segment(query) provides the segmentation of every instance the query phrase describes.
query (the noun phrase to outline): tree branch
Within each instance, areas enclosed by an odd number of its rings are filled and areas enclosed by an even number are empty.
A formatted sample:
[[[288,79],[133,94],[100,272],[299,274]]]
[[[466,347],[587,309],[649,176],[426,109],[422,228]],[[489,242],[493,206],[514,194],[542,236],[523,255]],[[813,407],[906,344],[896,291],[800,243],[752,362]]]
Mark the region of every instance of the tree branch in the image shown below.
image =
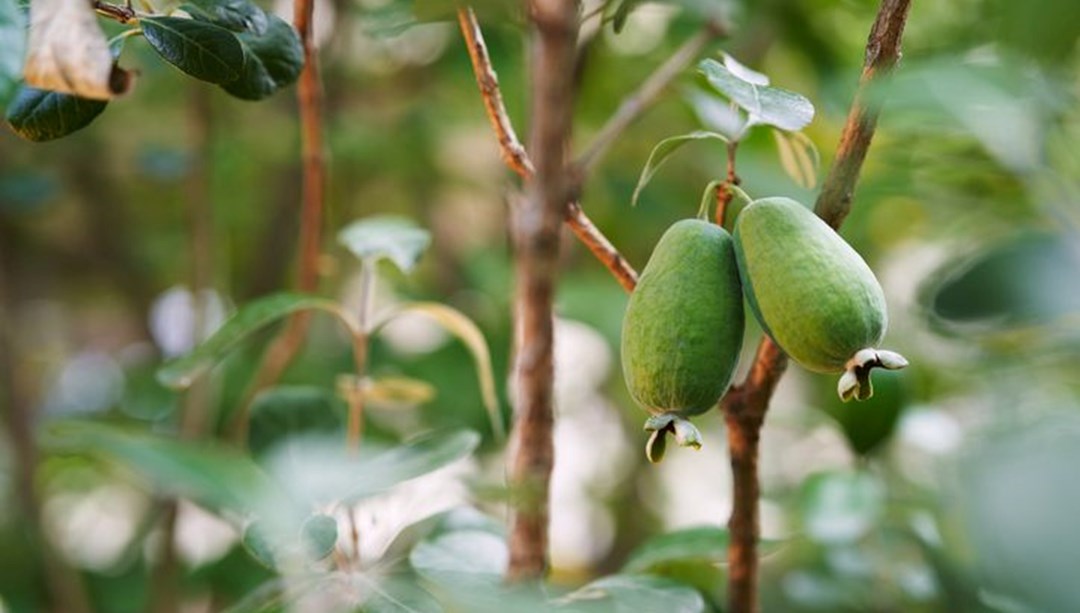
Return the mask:
[[[888,76],[901,56],[901,40],[911,0],[883,0],[868,39],[864,66],[859,85],[849,112],[834,161],[815,204],[815,212],[833,228],[838,228],[850,211],[855,187],[878,121],[880,109],[869,100],[870,85]]]
[[[462,7],[458,12],[459,25],[468,48],[473,68],[489,119],[498,138],[501,154],[508,167],[526,180],[533,176],[533,166],[528,154],[516,135],[502,99],[497,79],[482,33],[472,9]],[[636,286],[637,273],[633,268],[588,217],[576,201],[571,200],[567,207],[565,222],[579,239],[601,263],[605,265],[621,285],[629,292]]]
[[[564,218],[569,188],[566,153],[572,126],[573,96],[573,77],[578,29],[578,0],[532,0],[529,7],[533,30],[531,101],[532,121],[529,143],[535,162],[535,173],[526,185],[526,199],[512,212],[512,233],[515,250],[516,293],[516,351],[514,369],[516,419],[509,473],[510,490],[515,493],[511,519],[509,581],[540,580],[546,571],[548,540],[548,491],[553,462],[553,300],[558,267],[559,231]]]
[[[718,21],[709,21],[704,28],[688,40],[666,61],[649,76],[633,94],[623,100],[616,111],[599,131],[591,143],[577,159],[576,166],[585,174],[592,170],[610,145],[647,109],[653,105],[670,83],[686,69],[714,39],[727,35],[727,27]]]
[[[728,553],[728,611],[735,613],[755,613],[758,609],[757,586],[758,563],[756,548],[759,535],[758,507],[760,496],[757,468],[758,447],[761,427],[773,392],[787,365],[787,356],[766,336],[761,341],[748,377],[742,386],[732,388],[721,403],[727,425],[734,485],[732,514],[729,521],[730,541]],[[834,228],[838,228],[850,210],[854,190],[875,130],[880,109],[869,103],[868,92],[871,86],[889,73],[899,59],[902,35],[911,0],[882,0],[879,10],[868,40],[864,69],[841,139],[837,154],[815,206],[816,213]]]
[[[325,199],[326,163],[322,112],[323,102],[317,50],[312,39],[314,0],[294,0],[294,25],[300,37],[304,53],[304,65],[298,79],[297,94],[300,120],[301,152],[303,172],[297,280],[296,287],[299,292],[312,292],[317,289],[319,264],[321,252],[323,205]],[[265,351],[255,376],[247,391],[231,424],[232,436],[238,443],[245,440],[251,404],[262,390],[272,385],[280,378],[299,351],[307,331],[310,313],[301,313],[291,316],[287,325]]]

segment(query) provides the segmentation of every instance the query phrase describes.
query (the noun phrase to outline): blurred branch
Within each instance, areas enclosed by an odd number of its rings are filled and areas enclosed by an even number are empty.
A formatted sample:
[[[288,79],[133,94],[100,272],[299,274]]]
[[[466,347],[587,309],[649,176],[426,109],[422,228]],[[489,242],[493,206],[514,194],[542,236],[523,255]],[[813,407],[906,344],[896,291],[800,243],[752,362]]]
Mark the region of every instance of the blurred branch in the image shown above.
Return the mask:
[[[622,101],[617,110],[600,130],[591,143],[579,157],[575,163],[584,175],[591,171],[610,145],[647,109],[655,103],[668,85],[686,69],[714,39],[727,35],[727,27],[719,21],[709,21],[702,30],[686,41],[675,53],[644,81],[636,91]]]
[[[203,83],[190,84],[187,130],[192,163],[184,184],[184,203],[189,219],[189,254],[190,258],[189,281],[192,297],[193,320],[191,341],[194,348],[207,336],[209,294],[213,287],[213,204],[210,186],[209,163],[214,125],[210,91]],[[179,500],[169,500],[161,503],[163,535],[161,557],[151,575],[152,611],[159,613],[178,611],[180,607],[179,587],[180,568],[175,547]],[[205,435],[209,426],[212,403],[209,378],[203,373],[180,396],[179,439],[196,440]]]
[[[297,281],[297,291],[313,293],[318,285],[322,235],[322,223],[326,178],[326,157],[323,133],[322,101],[322,88],[319,73],[317,49],[312,39],[314,0],[294,0],[294,26],[299,34],[304,52],[304,66],[299,76],[297,94],[300,120],[301,152],[303,172]],[[251,403],[262,390],[272,385],[279,379],[298,353],[306,335],[310,314],[300,313],[291,317],[287,325],[266,350],[253,380],[231,425],[234,440],[245,441]]]
[[[760,432],[771,397],[787,365],[787,358],[771,339],[766,336],[760,342],[753,364],[745,382],[729,391],[721,403],[727,425],[734,485],[732,514],[729,523],[730,540],[728,554],[728,611],[735,613],[752,613],[758,610],[757,584],[758,566],[756,548],[760,530],[758,511],[760,496],[757,463]],[[850,210],[851,198],[876,127],[879,109],[867,103],[868,90],[892,69],[900,55],[900,44],[911,0],[883,0],[870,33],[863,72],[841,139],[837,154],[815,206],[816,213],[836,229]]]
[[[88,613],[91,609],[83,583],[77,571],[67,565],[46,537],[42,521],[41,503],[36,478],[40,458],[35,429],[34,404],[30,398],[17,354],[12,298],[17,294],[12,286],[10,266],[14,270],[12,253],[4,247],[13,245],[0,226],[0,415],[8,437],[7,446],[11,450],[12,476],[19,519],[33,550],[40,555],[40,559],[21,560],[27,564],[41,563],[47,590],[47,610],[57,613]]]
[[[530,64],[532,121],[529,143],[535,162],[535,175],[526,183],[526,200],[513,208],[511,220],[515,251],[516,295],[514,384],[516,417],[508,475],[514,503],[511,516],[509,581],[539,580],[547,569],[549,484],[553,465],[553,303],[558,265],[560,229],[565,214],[570,186],[566,155],[572,124],[573,102],[573,78],[578,30],[578,0],[531,0],[528,11],[533,27],[533,46]]]
[[[459,24],[466,43],[488,117],[498,138],[501,154],[508,167],[526,180],[533,176],[533,166],[528,154],[516,135],[502,99],[497,78],[487,51],[482,32],[471,8],[459,8],[458,13]],[[574,233],[598,260],[606,266],[620,284],[629,292],[636,285],[637,273],[633,268],[588,217],[577,201],[571,200],[567,207],[565,221]]]

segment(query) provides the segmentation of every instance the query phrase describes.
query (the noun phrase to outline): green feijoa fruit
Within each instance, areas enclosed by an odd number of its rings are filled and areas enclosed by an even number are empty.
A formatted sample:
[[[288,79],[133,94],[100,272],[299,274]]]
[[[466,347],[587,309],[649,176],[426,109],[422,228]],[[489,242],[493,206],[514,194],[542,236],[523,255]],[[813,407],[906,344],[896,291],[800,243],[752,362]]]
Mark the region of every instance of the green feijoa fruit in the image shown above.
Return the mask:
[[[660,239],[629,301],[623,323],[621,353],[624,373],[628,388],[636,401],[655,416],[646,423],[646,431],[675,434],[679,445],[700,447],[699,435],[686,418],[706,411],[715,406],[730,383],[742,344],[744,321],[742,294],[731,236],[721,227],[695,218],[674,223]],[[663,445],[652,446],[662,451]]]
[[[907,365],[907,360],[895,352],[877,349],[884,336],[887,325],[886,303],[882,289],[865,261],[831,228],[809,210],[791,199],[776,197],[756,200],[743,210],[736,221],[734,233],[735,251],[742,283],[752,310],[768,335],[793,359],[808,369],[819,372],[844,372],[837,387],[842,400],[869,398],[872,393],[868,372],[875,367],[898,369]]]

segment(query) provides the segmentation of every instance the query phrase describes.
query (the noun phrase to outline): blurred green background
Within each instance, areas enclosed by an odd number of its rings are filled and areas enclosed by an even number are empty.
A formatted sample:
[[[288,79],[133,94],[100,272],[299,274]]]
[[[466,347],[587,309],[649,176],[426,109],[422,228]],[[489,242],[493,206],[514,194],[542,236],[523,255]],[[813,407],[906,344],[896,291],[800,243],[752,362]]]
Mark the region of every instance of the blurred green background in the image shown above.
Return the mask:
[[[767,611],[1080,611],[1080,367],[1080,4],[1074,0],[914,2],[896,79],[874,94],[886,106],[843,234],[876,271],[889,300],[890,329],[886,344],[911,360],[908,370],[874,375],[878,395],[865,404],[840,404],[832,378],[789,367],[772,404],[762,437],[763,608]],[[191,347],[193,258],[200,252],[212,261],[210,321],[259,296],[291,287],[300,193],[299,138],[293,87],[262,103],[241,102],[182,76],[135,40],[121,62],[139,71],[137,86],[85,130],[51,143],[32,145],[0,129],[0,273],[8,416],[17,402],[32,410],[35,429],[76,416],[171,434],[180,400],[152,378],[157,365]],[[433,232],[432,246],[412,275],[381,267],[376,302],[434,299],[473,317],[488,339],[505,415],[513,271],[506,233],[506,201],[516,182],[501,162],[450,7],[436,1],[329,0],[316,3],[330,167],[320,293],[354,304],[360,265],[333,239],[338,228],[379,212],[405,215]],[[642,413],[624,389],[617,352],[625,294],[602,266],[566,232],[557,300],[557,456],[552,495],[552,582],[565,590],[622,567],[635,547],[660,533],[693,526],[723,526],[730,510],[730,477],[720,414],[698,419],[706,444],[700,452],[673,449],[658,467],[643,461]],[[818,114],[805,132],[822,154],[819,180],[829,166],[858,77],[877,3],[866,0],[769,0],[758,2],[645,3],[618,33],[587,20],[573,140],[580,151],[624,97],[703,24],[703,5],[729,15],[732,35],[713,46],[813,101]],[[78,569],[96,612],[148,611],[152,568],[162,549],[161,504],[153,486],[114,466],[44,451],[35,476],[44,533],[60,560],[50,560],[29,536],[17,486],[21,442],[3,438],[0,450],[0,611],[37,611],[54,565]],[[725,173],[723,144],[695,141],[670,158],[631,209],[629,199],[650,149],[661,139],[702,128],[692,102],[702,85],[691,69],[617,141],[586,184],[581,205],[638,269],[670,222],[695,214],[705,184]],[[492,439],[468,351],[437,328],[406,319],[375,338],[370,371],[428,381],[436,395],[424,405],[370,408],[364,444],[391,444],[423,431],[463,426],[485,433],[484,444],[465,470],[463,497],[498,518],[504,449]],[[222,611],[270,575],[240,547],[234,526],[189,503],[180,507],[174,538],[182,579],[175,589],[190,611]],[[486,2],[477,7],[509,109],[520,134],[527,134],[524,18],[512,3]],[[302,355],[281,382],[299,389],[333,390],[337,374],[351,369],[350,345],[331,322],[316,317]],[[784,173],[770,131],[760,129],[739,148],[738,171],[750,196],[788,195],[809,204],[816,194]],[[208,394],[218,421],[225,424],[248,383],[267,331],[215,370]],[[702,588],[709,607],[721,608],[724,570],[713,555],[667,562],[653,571]],[[416,506],[373,511],[371,533],[403,521]],[[199,210],[209,211],[210,242],[193,246],[192,227]],[[193,169],[205,162],[209,199],[192,199]],[[744,373],[760,331],[748,325]],[[200,151],[191,135],[208,124],[210,142]]]

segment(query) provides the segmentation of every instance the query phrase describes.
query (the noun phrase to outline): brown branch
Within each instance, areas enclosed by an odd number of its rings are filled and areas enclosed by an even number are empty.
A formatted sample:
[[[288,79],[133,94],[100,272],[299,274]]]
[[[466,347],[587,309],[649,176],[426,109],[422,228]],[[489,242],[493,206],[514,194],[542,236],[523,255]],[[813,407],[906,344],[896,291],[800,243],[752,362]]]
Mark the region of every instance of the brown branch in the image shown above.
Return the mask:
[[[728,554],[728,611],[735,613],[755,613],[758,609],[757,585],[758,563],[756,549],[759,533],[758,507],[760,496],[757,462],[760,432],[771,396],[789,360],[768,336],[762,339],[747,379],[742,386],[732,388],[721,403],[727,425],[733,475],[733,508],[729,523],[730,540]],[[868,103],[868,91],[873,84],[889,73],[900,56],[900,43],[911,0],[883,0],[869,38],[862,77],[845,126],[837,154],[815,206],[816,213],[836,229],[850,210],[852,195],[875,130],[879,109]]]
[[[849,112],[834,161],[815,204],[815,212],[833,228],[838,228],[850,211],[855,187],[866,155],[875,131],[881,108],[870,101],[870,86],[888,76],[901,56],[901,40],[911,0],[883,0],[868,39],[865,61],[858,89]]]
[[[535,162],[535,173],[526,186],[526,199],[512,212],[512,233],[515,249],[516,295],[516,352],[514,368],[516,421],[512,440],[513,448],[508,475],[511,491],[516,493],[511,517],[509,581],[539,580],[546,572],[548,540],[548,493],[553,461],[553,303],[559,251],[559,231],[565,215],[569,185],[566,152],[572,126],[573,78],[578,30],[578,0],[532,0],[529,7],[533,30],[531,101],[532,120],[529,149]]]
[[[294,0],[294,25],[300,37],[304,53],[304,66],[299,76],[297,94],[300,120],[301,152],[303,172],[297,281],[297,291],[312,292],[317,289],[321,243],[323,207],[327,172],[322,118],[323,96],[319,72],[317,51],[312,38],[314,0]],[[282,375],[299,351],[307,331],[310,313],[299,313],[291,317],[287,325],[266,350],[253,381],[250,385],[231,424],[232,436],[238,442],[245,440],[251,404],[262,390],[274,384]]]
[[[501,154],[508,167],[526,180],[532,177],[533,169],[532,162],[517,137],[504,105],[493,68],[480,27],[471,9],[461,8],[458,12],[459,25],[467,45],[487,114],[498,139]],[[603,263],[628,292],[636,285],[637,273],[613,245],[593,223],[576,201],[571,200],[567,206],[565,221],[574,233],[598,260]]]
[[[490,59],[485,42],[474,12],[468,7],[462,7],[457,10],[459,25],[467,47],[488,117],[497,136],[502,157],[507,166],[525,180],[533,174],[532,164],[518,138],[506,111],[499,86],[498,79]]]
[[[727,35],[727,27],[717,21],[709,21],[704,28],[688,40],[666,61],[649,76],[633,94],[623,100],[616,111],[602,127],[593,140],[576,161],[576,166],[582,170],[583,174],[593,169],[607,149],[643,112],[654,104],[670,83],[687,68],[715,38]]]
[[[137,22],[137,16],[134,10],[130,6],[113,4],[98,0],[94,0],[93,5],[94,10],[101,15],[118,22],[122,24],[130,24]]]

